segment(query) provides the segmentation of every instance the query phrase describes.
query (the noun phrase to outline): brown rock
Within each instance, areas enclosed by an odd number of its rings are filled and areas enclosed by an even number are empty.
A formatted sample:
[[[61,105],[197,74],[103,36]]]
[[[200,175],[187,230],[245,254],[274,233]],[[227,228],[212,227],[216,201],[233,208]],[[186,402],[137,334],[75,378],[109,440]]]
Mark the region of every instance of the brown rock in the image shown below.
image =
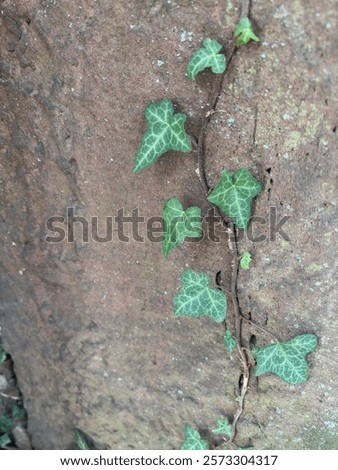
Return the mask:
[[[118,240],[118,223],[114,221],[112,242],[81,241],[81,224],[75,224],[74,242],[46,243],[46,221],[53,216],[66,217],[68,208],[88,220],[98,216],[100,235],[106,218],[117,216],[120,208],[129,216],[136,207],[146,219],[161,215],[163,201],[176,194],[186,206],[200,204],[204,215],[208,209],[196,173],[196,156],[171,152],[141,174],[132,175],[133,160],[145,128],[143,110],[147,102],[169,97],[189,117],[187,130],[196,136],[215,79],[210,72],[202,73],[193,84],[184,75],[186,61],[205,35],[224,40],[227,49],[239,14],[235,1],[221,6],[216,0],[189,2],[119,2],[82,0],[78,2],[31,0],[23,2],[1,2],[1,169],[1,203],[2,301],[0,322],[6,349],[12,356],[28,414],[28,427],[34,449],[67,449],[74,441],[74,428],[82,428],[99,446],[114,449],[179,448],[186,422],[209,431],[220,416],[234,414],[239,372],[237,358],[229,359],[222,344],[222,327],[206,319],[173,318],[171,302],[185,266],[214,275],[221,270],[228,284],[231,259],[227,243],[184,243],[164,261],[160,243]],[[334,179],[336,143],[337,61],[333,30],[337,15],[334,1],[280,2],[255,1],[251,12],[262,42],[242,48],[228,70],[217,112],[213,115],[206,142],[207,172],[212,185],[216,184],[220,170],[247,166],[266,186],[255,205],[255,215],[271,219],[271,207],[278,207],[278,216],[292,216],[285,226],[290,242],[278,236],[260,243],[244,240],[240,248],[251,251],[254,261],[240,279],[240,298],[246,312],[284,339],[306,331],[317,333],[321,344],[310,358],[310,378],[305,386],[291,388],[274,377],[262,377],[249,393],[245,413],[239,427],[238,443],[246,446],[250,437],[256,448],[337,448],[334,386],[337,368],[334,358],[336,317],[333,298],[335,264],[332,251],[336,238],[333,222],[335,213]],[[255,332],[259,344],[270,340]],[[268,225],[255,226],[269,236]],[[141,236],[147,235],[146,225],[141,225]],[[229,307],[229,323],[232,327],[232,311]]]

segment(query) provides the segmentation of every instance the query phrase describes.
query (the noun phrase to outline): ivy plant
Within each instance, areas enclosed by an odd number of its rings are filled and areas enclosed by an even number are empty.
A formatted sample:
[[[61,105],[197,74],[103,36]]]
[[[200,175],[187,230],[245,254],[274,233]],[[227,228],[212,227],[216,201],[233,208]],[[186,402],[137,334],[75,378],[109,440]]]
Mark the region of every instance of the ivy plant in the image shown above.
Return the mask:
[[[251,262],[252,260],[251,255],[248,251],[244,252],[241,258],[240,263],[240,267],[245,270],[248,270]]]
[[[226,316],[227,303],[226,298],[223,292],[216,288],[210,288],[209,285],[211,281],[209,276],[202,272],[197,272],[187,269],[182,273],[182,287],[174,298],[174,316],[187,315],[193,317],[198,317],[203,315],[207,315],[217,322],[221,322],[225,320]]]
[[[258,195],[261,190],[261,184],[250,174],[249,170],[243,168],[233,173],[223,169],[220,180],[215,188],[209,196],[208,200],[213,203],[227,215],[231,218],[238,228],[242,229],[246,229],[248,225],[251,213],[251,204],[254,197]]]
[[[21,404],[21,400],[15,401],[8,395],[5,393],[0,395],[0,450],[9,448],[13,449],[15,448],[15,444],[12,433],[13,427],[18,421],[25,422],[27,414],[25,409]],[[10,358],[9,354],[6,351],[3,347],[0,339],[0,365]]]
[[[10,444],[14,448],[15,443],[12,441],[11,432],[15,423],[19,420],[24,421],[26,417],[26,411],[23,407],[13,403],[9,408],[8,413],[0,415],[0,449],[6,449]]]
[[[236,27],[234,34],[235,38],[237,38],[236,45],[238,47],[246,44],[251,40],[256,41],[254,42],[259,42],[259,38],[254,34],[253,28],[250,19],[247,17],[243,17],[239,22]]]
[[[218,434],[223,434],[230,437],[232,434],[232,427],[229,422],[227,418],[222,418],[224,419],[219,419],[217,422],[217,427],[211,432]]]
[[[172,102],[167,99],[161,100],[163,101],[150,103],[145,110],[145,115],[147,122],[147,129],[142,140],[141,146],[135,158],[134,167],[134,172],[136,173],[152,164],[163,154],[170,150],[189,152],[192,150],[190,138],[185,131],[184,125],[187,117],[182,113],[174,113],[174,107]]]
[[[5,434],[0,435],[0,449],[6,449],[11,443],[12,442],[10,436],[8,432],[4,433]]]
[[[197,74],[207,68],[211,68],[212,72],[216,74],[221,74],[225,72],[226,66],[226,62],[225,55],[220,53],[223,46],[213,39],[207,38],[203,42],[203,47],[194,52],[189,61],[186,70],[187,76],[192,80],[194,80]]]
[[[8,434],[11,430],[13,423],[13,419],[10,418],[4,415],[0,415],[0,434]]]
[[[214,433],[224,435],[231,444],[236,435],[236,426],[244,408],[244,402],[248,388],[253,363],[256,363],[255,376],[272,373],[289,384],[301,384],[307,380],[308,374],[307,354],[315,350],[318,338],[313,334],[306,333],[285,341],[250,348],[250,341],[243,347],[242,323],[245,318],[241,312],[237,290],[237,284],[239,267],[245,270],[249,268],[251,261],[251,253],[246,251],[239,260],[237,229],[247,230],[250,221],[253,199],[261,193],[262,185],[246,167],[233,172],[225,169],[221,172],[220,179],[213,190],[209,191],[209,183],[206,179],[205,172],[198,171],[208,201],[220,210],[223,224],[229,227],[233,254],[231,283],[230,287],[234,313],[235,335],[225,324],[227,313],[227,299],[225,293],[219,288],[211,287],[211,279],[209,275],[189,269],[184,270],[181,277],[182,286],[173,298],[174,317],[185,315],[192,317],[208,316],[218,323],[224,322],[225,328],[223,342],[228,352],[232,353],[236,348],[239,358],[241,370],[240,396],[237,397],[238,407],[231,425],[227,418],[218,419]],[[155,162],[159,156],[170,150],[186,152],[191,151],[191,141],[184,128],[186,117],[183,113],[175,113],[171,100],[165,99],[159,102],[150,103],[145,110],[147,129],[140,148],[135,158],[134,171],[138,172]],[[165,256],[188,237],[198,238],[202,235],[201,210],[195,206],[185,209],[177,197],[173,196],[165,202],[163,210],[164,236],[162,247]],[[224,74],[226,70],[226,57],[221,52],[223,46],[214,39],[206,38],[203,42],[203,47],[194,52],[187,65],[186,72],[189,79],[194,80],[198,73],[208,68],[215,74]],[[237,48],[252,40],[258,43],[259,39],[255,34],[248,16],[244,14],[234,32]],[[184,430],[185,438],[181,448],[187,450],[206,450],[209,446],[196,429],[187,424]],[[210,117],[216,110],[219,93],[216,82],[212,107],[206,115],[197,144],[197,150],[199,169],[205,160],[203,139]],[[272,336],[265,328],[247,319],[251,325]],[[238,50],[234,46],[231,57]],[[248,14],[248,3],[246,9]]]
[[[162,243],[163,252],[165,257],[167,257],[169,252],[185,240],[186,237],[194,238],[198,238],[202,236],[201,211],[200,207],[191,207],[185,210],[177,197],[173,197],[165,202],[163,210],[164,232],[164,237]]]
[[[0,364],[4,362],[7,358],[7,354],[2,345],[0,341]]]
[[[227,329],[224,336],[223,341],[226,347],[227,351],[231,354],[235,347],[237,343],[237,341],[233,336],[230,330],[228,329]]]
[[[314,351],[317,345],[317,337],[313,334],[303,334],[297,336],[290,340],[282,343],[278,343],[260,347],[253,347],[252,354],[256,361],[256,368],[255,375],[259,376],[270,372],[275,374],[289,384],[298,384],[306,382],[308,375],[308,365],[306,361],[306,355]]]
[[[185,439],[183,443],[182,442],[181,450],[208,450],[209,446],[207,442],[201,438],[199,432],[189,425],[186,425],[184,431]]]
[[[75,433],[76,445],[78,450],[90,450],[91,448],[87,439],[83,432],[79,429],[77,428],[75,429]]]
[[[208,442],[202,439],[198,431],[189,425],[185,425],[184,432],[185,437],[184,441],[181,446],[181,450],[208,450],[209,446]],[[232,436],[232,427],[229,422],[227,418],[222,418],[217,421],[216,429],[213,429],[212,432],[216,434],[222,434],[228,437]]]

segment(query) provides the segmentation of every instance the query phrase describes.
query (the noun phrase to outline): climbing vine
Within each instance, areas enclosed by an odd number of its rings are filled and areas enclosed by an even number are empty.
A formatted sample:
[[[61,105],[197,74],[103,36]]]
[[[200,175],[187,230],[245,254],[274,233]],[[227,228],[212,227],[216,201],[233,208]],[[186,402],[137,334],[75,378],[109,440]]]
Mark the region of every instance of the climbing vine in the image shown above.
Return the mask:
[[[252,371],[252,364],[255,364],[255,376],[272,373],[289,384],[302,384],[308,379],[307,354],[315,350],[317,343],[317,337],[309,333],[296,336],[284,342],[280,341],[270,332],[242,315],[237,292],[237,285],[239,269],[249,269],[252,258],[249,252],[240,253],[238,234],[240,230],[247,230],[250,223],[253,199],[259,196],[263,185],[254,178],[247,168],[240,168],[233,173],[225,169],[221,172],[219,181],[214,188],[210,188],[206,177],[204,145],[204,139],[211,116],[216,110],[226,70],[239,48],[251,41],[259,42],[259,38],[255,35],[249,16],[249,2],[243,2],[242,13],[234,32],[234,43],[226,58],[222,45],[213,39],[207,38],[203,40],[203,47],[194,52],[187,64],[186,76],[193,81],[198,73],[210,68],[213,74],[217,74],[210,107],[202,123],[196,144],[198,160],[198,174],[207,200],[220,216],[222,225],[228,229],[233,256],[230,292],[234,310],[235,329],[231,331],[226,325],[227,305],[226,292],[210,286],[211,280],[207,274],[189,269],[184,270],[181,277],[182,286],[173,299],[174,316],[187,315],[193,317],[208,316],[215,321],[225,325],[224,344],[227,351],[231,354],[236,349],[241,372],[240,391],[237,401],[237,408],[230,422],[227,418],[218,419],[214,433],[223,434],[225,442],[233,443],[236,436],[238,422],[244,410],[245,400]],[[150,166],[163,154],[170,150],[189,152],[193,149],[191,141],[185,130],[186,116],[182,113],[175,113],[171,100],[165,99],[161,101],[148,104],[145,110],[147,126],[140,148],[135,158],[134,171],[136,173]],[[165,257],[188,237],[198,238],[202,235],[201,210],[197,206],[184,209],[178,198],[174,196],[165,202],[163,210],[164,230],[164,238],[162,243],[163,253]],[[261,330],[272,338],[273,342],[260,347],[253,347],[249,350],[243,346],[242,329],[243,320],[249,322],[252,326]],[[181,449],[208,449],[209,445],[192,426],[186,425],[184,431],[185,438]]]

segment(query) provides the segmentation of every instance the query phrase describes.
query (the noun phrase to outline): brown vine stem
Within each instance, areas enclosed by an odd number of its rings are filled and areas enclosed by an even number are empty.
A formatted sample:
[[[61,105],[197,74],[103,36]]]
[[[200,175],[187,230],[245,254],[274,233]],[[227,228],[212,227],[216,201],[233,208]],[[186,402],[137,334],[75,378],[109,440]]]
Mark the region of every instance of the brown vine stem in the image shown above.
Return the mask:
[[[241,367],[241,379],[240,395],[238,399],[238,406],[232,424],[232,433],[228,442],[233,443],[237,430],[237,424],[244,410],[244,404],[250,378],[250,368],[247,355],[242,345],[242,322],[243,318],[241,313],[239,301],[237,293],[237,286],[239,266],[239,255],[237,233],[236,228],[232,222],[220,212],[218,208],[211,204],[216,211],[222,223],[225,228],[230,228],[229,233],[233,255],[232,277],[231,284],[231,296],[234,309],[237,344],[237,349],[240,357]],[[210,102],[210,107],[203,120],[201,126],[197,141],[198,171],[198,175],[205,192],[208,197],[210,190],[210,186],[206,175],[205,158],[205,139],[206,131],[212,115],[217,111],[217,106],[221,93],[225,75],[237,51],[234,41],[227,56],[227,68],[223,74],[217,76],[214,88]],[[240,18],[248,17],[250,12],[251,0],[241,0],[241,13]]]
[[[206,194],[208,195],[210,191],[210,187],[206,176],[205,165],[205,146],[204,142],[206,131],[212,115],[217,111],[216,109],[221,93],[225,75],[237,51],[237,48],[234,40],[227,57],[227,67],[223,74],[217,76],[214,88],[210,102],[210,108],[207,112],[203,120],[198,137],[197,142],[198,167],[200,179]],[[240,19],[249,16],[250,8],[250,0],[242,0],[241,5],[241,12]]]
[[[244,404],[250,378],[250,367],[248,361],[247,354],[242,344],[242,322],[243,318],[240,307],[237,290],[238,275],[239,269],[239,256],[237,232],[235,225],[231,222],[230,224],[231,230],[230,236],[233,254],[233,261],[231,285],[231,290],[232,300],[234,308],[237,345],[237,349],[239,354],[242,368],[242,378],[240,390],[240,395],[238,399],[238,406],[232,424],[232,433],[230,437],[230,442],[233,442],[237,431],[237,424],[244,410]]]

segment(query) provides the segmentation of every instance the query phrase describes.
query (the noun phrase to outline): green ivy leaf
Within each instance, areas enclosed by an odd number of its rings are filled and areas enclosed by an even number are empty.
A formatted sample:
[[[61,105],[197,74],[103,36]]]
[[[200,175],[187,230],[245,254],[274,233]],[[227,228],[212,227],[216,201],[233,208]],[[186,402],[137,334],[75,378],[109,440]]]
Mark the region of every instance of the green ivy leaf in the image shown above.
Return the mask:
[[[215,40],[207,38],[203,40],[203,47],[194,52],[190,59],[186,69],[187,77],[193,80],[197,74],[207,68],[211,67],[212,72],[216,74],[220,74],[224,72],[226,68],[226,62],[224,54],[219,53],[223,46]]]
[[[165,99],[159,102],[150,103],[145,110],[145,115],[147,122],[147,129],[142,140],[141,146],[135,158],[134,166],[133,170],[135,173],[149,166],[164,153],[172,149],[177,151],[188,152],[192,150],[190,138],[186,133],[184,126],[186,119],[186,115],[179,113],[174,114],[174,108],[172,103],[169,99]]]
[[[79,429],[75,429],[76,443],[79,450],[90,450],[90,447],[84,434]]]
[[[5,350],[4,350],[2,345],[0,342],[0,364],[4,362],[7,358],[7,354]]]
[[[186,237],[198,238],[202,236],[201,213],[200,207],[191,207],[184,211],[183,207],[178,198],[174,197],[165,202],[163,210],[164,228],[164,237],[162,245],[164,256],[167,257],[170,250],[174,249],[179,244],[183,242]]]
[[[251,203],[253,198],[258,195],[261,190],[261,185],[250,173],[247,169],[243,168],[234,173],[224,170],[221,173],[221,178],[216,187],[209,196],[208,200],[216,205],[232,219],[239,229],[246,229],[248,225],[251,213]]]
[[[0,434],[6,433],[11,431],[13,424],[13,420],[3,415],[0,415]]]
[[[248,270],[251,262],[252,261],[251,254],[248,252],[244,252],[241,258],[240,263],[240,267],[245,270]]]
[[[18,419],[22,420],[26,418],[26,410],[22,407],[14,404],[11,410],[12,418],[14,419]]]
[[[275,374],[289,384],[298,384],[306,382],[308,374],[308,365],[305,358],[307,354],[314,351],[317,345],[317,337],[312,334],[299,335],[288,341],[269,345],[262,347],[253,347],[252,353],[256,361],[256,376],[271,372]]]
[[[237,343],[237,340],[233,337],[231,332],[230,330],[226,330],[223,340],[226,347],[227,351],[231,354]]]
[[[0,436],[0,449],[6,449],[6,448],[10,443],[11,445],[11,438],[10,438],[8,433],[6,433]]]
[[[183,272],[182,277],[182,287],[174,298],[174,316],[187,315],[193,317],[198,317],[202,315],[207,315],[217,322],[222,322],[226,317],[226,312],[227,304],[225,295],[221,290],[208,288],[210,281],[210,277],[204,273],[200,272],[195,272],[189,269]]]
[[[258,42],[261,40],[254,34],[251,22],[248,17],[245,17],[240,20],[236,27],[234,35],[236,39],[237,37],[236,46],[238,47],[246,44],[251,40]]]
[[[219,419],[217,422],[217,428],[213,430],[212,431],[212,432],[217,433],[224,434],[230,437],[232,434],[232,427],[229,422],[227,418],[223,418],[225,419]]]
[[[198,431],[193,428],[189,425],[186,425],[184,430],[185,438],[184,442],[182,443],[181,450],[208,450],[209,446],[207,442],[201,438],[201,437]]]

